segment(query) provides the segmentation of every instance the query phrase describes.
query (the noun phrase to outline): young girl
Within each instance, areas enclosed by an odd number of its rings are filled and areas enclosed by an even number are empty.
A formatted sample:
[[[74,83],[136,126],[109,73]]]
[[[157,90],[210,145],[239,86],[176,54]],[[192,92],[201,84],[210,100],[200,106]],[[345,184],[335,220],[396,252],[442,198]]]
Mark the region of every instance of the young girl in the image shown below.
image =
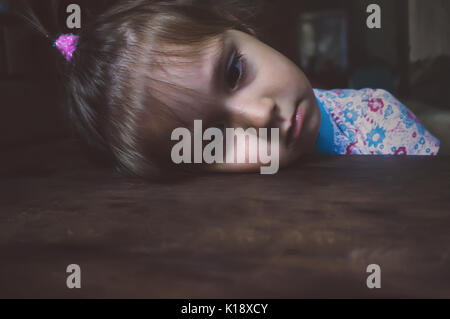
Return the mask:
[[[429,133],[414,115],[388,92],[378,89],[321,91],[313,90],[307,78],[296,65],[281,54],[258,40],[252,29],[245,24],[235,9],[218,1],[132,1],[117,5],[102,15],[91,25],[83,26],[79,35],[61,35],[54,44],[67,59],[68,105],[72,120],[78,132],[90,148],[121,170],[141,177],[158,177],[181,168],[190,170],[194,167],[210,171],[254,171],[260,169],[261,163],[194,165],[175,165],[170,156],[173,145],[171,134],[175,128],[184,127],[192,129],[194,120],[203,120],[203,127],[236,128],[279,128],[279,159],[281,165],[288,165],[308,153],[383,155],[438,155],[439,141]],[[249,152],[249,148],[245,145],[236,145],[237,152]]]

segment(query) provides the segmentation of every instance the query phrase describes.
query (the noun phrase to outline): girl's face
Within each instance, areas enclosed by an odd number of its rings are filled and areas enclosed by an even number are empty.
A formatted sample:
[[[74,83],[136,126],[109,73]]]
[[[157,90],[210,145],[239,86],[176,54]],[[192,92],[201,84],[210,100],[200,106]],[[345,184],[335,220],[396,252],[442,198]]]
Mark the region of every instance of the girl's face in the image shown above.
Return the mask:
[[[204,94],[214,101],[214,105],[206,110],[208,118],[214,118],[214,124],[208,126],[230,128],[255,128],[258,132],[260,128],[279,128],[279,161],[282,166],[295,160],[302,154],[310,153],[314,150],[320,125],[320,111],[313,91],[309,82],[301,70],[286,57],[247,33],[234,30],[229,30],[221,37],[210,42],[201,57],[197,62],[182,61],[178,56],[176,61],[189,63],[175,63],[176,67],[171,68],[163,76],[170,77],[171,82],[194,90]],[[258,156],[258,164],[213,164],[208,168],[213,171],[230,171],[239,172],[260,170],[261,164]],[[245,152],[247,158],[251,150],[246,143],[242,141],[235,146],[235,152]],[[271,138],[259,139],[259,143],[265,143],[270,151]]]

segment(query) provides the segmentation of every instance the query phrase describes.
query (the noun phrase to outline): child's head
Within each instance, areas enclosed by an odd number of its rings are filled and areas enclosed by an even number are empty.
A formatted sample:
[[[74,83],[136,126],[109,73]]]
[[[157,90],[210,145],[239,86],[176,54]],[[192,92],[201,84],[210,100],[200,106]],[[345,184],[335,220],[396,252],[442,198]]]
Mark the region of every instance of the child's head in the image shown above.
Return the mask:
[[[203,127],[280,128],[280,162],[286,164],[313,149],[320,123],[320,113],[310,84],[298,67],[281,54],[259,41],[231,6],[219,5],[217,1],[133,1],[116,6],[101,16],[89,27],[82,29],[75,53],[69,65],[70,70],[68,86],[70,114],[79,132],[91,147],[124,171],[138,176],[155,177],[177,167],[170,157],[172,145],[171,134],[176,127],[192,128],[195,120],[203,120]],[[260,164],[213,164],[207,170],[232,171],[245,171],[259,169]],[[249,152],[245,144],[236,145],[236,151]]]

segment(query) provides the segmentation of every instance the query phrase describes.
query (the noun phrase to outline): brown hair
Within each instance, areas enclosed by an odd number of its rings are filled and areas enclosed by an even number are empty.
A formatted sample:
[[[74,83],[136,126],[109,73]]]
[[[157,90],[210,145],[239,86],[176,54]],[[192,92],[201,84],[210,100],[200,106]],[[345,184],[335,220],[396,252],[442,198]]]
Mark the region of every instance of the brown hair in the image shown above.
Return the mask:
[[[152,1],[139,0],[122,2],[101,15],[89,26],[82,29],[77,49],[69,66],[67,87],[69,102],[69,111],[76,130],[86,143],[91,155],[102,163],[108,162],[122,172],[136,176],[148,178],[161,178],[174,169],[170,157],[170,137],[167,133],[181,123],[186,124],[183,120],[183,113],[174,111],[175,106],[188,112],[192,110],[185,105],[181,108],[183,98],[174,93],[183,89],[162,81],[152,76],[152,69],[159,67],[154,57],[176,55],[181,53],[162,50],[164,44],[177,44],[190,46],[191,50],[183,51],[184,55],[196,55],[207,40],[218,36],[230,29],[252,32],[250,27],[243,22],[251,15],[247,8],[234,1]],[[185,90],[187,95],[196,93]]]

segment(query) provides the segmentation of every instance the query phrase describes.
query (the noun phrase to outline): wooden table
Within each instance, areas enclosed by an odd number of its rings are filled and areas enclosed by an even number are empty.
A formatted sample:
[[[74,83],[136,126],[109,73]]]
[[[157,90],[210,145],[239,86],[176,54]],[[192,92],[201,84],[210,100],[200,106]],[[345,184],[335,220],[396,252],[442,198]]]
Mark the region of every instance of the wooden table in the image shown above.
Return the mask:
[[[450,158],[394,157],[311,157],[275,176],[247,175],[212,175],[176,184],[163,185],[151,184],[94,168],[81,157],[71,142],[61,142],[2,153],[0,176],[0,297],[64,297],[214,298],[393,297],[450,297]],[[66,266],[77,263],[82,269],[82,289],[70,290],[66,288]],[[381,289],[368,289],[366,284],[368,264],[378,264],[381,268]]]

